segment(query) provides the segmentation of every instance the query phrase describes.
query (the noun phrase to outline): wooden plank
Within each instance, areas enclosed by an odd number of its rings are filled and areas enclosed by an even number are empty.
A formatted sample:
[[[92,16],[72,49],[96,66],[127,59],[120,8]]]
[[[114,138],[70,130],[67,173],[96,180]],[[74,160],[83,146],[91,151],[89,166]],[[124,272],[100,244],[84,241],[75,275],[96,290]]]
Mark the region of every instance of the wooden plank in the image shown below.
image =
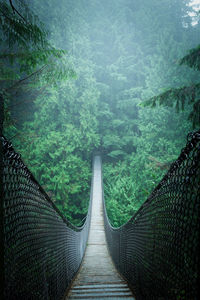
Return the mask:
[[[124,280],[120,276],[116,270],[110,257],[107,247],[105,234],[104,230],[103,209],[102,197],[101,168],[101,160],[99,156],[96,156],[94,160],[94,173],[92,203],[91,223],[88,241],[86,251],[82,265],[80,270],[75,279],[73,283],[70,291],[66,299],[76,299],[80,296],[81,292],[81,286],[84,287],[84,297],[87,290],[87,285],[90,291],[88,295],[89,299],[93,294],[95,298],[95,290],[98,285],[98,294],[103,297],[109,298],[109,299],[113,298],[113,294],[115,294],[115,299],[117,299],[116,297],[128,296],[129,299],[134,299],[130,290]],[[110,286],[112,289],[113,293],[110,293]],[[94,290],[94,293],[92,293],[92,286]],[[76,291],[79,291],[77,296]],[[107,291],[106,286],[108,289]]]

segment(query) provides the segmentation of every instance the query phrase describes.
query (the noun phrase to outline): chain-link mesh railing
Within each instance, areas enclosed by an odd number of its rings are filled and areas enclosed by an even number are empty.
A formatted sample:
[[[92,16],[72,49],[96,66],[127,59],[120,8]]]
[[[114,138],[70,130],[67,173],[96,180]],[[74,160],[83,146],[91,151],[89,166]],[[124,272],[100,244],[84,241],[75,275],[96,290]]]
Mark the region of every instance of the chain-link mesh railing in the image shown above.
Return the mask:
[[[200,131],[188,135],[188,141],[186,146],[182,151],[178,159],[172,165],[168,172],[136,214],[124,225],[118,228],[113,228],[110,224],[106,212],[104,202],[104,214],[106,235],[110,253],[117,268],[128,282],[132,288],[137,300],[159,300],[187,300],[195,300],[200,299],[198,293],[199,257],[200,199]]]
[[[3,146],[3,164],[4,200],[3,204],[4,208],[5,263],[5,299],[10,300],[33,300],[48,299],[57,300],[62,299],[74,276],[78,270],[85,250],[89,227],[91,210],[89,205],[88,215],[85,222],[82,227],[75,227],[65,219],[34,178],[10,144],[3,136],[1,139]]]

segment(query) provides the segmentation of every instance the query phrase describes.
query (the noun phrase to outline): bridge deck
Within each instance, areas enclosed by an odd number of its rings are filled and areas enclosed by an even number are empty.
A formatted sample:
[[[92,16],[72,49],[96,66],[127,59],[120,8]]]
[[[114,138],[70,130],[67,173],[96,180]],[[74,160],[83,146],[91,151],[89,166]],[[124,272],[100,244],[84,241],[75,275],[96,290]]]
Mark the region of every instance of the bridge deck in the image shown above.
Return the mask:
[[[107,248],[104,229],[102,197],[101,174],[101,161],[99,156],[96,156],[94,162],[94,174],[92,202],[92,209],[91,222],[88,243],[82,265],[78,274],[73,283],[69,293],[66,299],[134,299],[132,294],[127,284],[120,276],[116,270],[109,255]]]

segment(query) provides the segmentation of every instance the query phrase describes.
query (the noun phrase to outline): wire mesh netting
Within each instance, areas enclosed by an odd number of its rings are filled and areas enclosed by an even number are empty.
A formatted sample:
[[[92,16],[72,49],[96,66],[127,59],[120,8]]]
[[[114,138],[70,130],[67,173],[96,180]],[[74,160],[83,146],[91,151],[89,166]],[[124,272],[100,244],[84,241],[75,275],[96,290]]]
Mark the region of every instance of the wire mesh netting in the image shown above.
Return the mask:
[[[168,172],[136,214],[124,225],[118,228],[113,228],[110,224],[106,213],[105,202],[104,203],[104,214],[106,235],[110,253],[117,268],[128,282],[132,288],[137,300],[151,299],[167,300],[165,299],[195,300],[199,299],[198,291],[199,245],[200,187],[200,130],[188,135],[188,141],[186,146],[182,151],[178,159],[171,166]]]
[[[4,295],[6,300],[25,299],[48,299],[57,300],[62,299],[73,278],[78,270],[84,254],[88,235],[91,210],[89,205],[88,215],[85,222],[82,227],[76,227],[69,223],[56,207],[34,178],[12,146],[4,137],[2,137],[3,151],[3,156],[4,210],[5,264],[5,291]]]
[[[126,278],[133,290],[137,299],[192,299],[198,299],[199,238],[200,186],[200,130],[188,136],[188,142],[177,161],[173,163],[170,169],[163,179],[133,218],[119,229],[111,227],[107,216],[104,203],[105,226],[106,234],[111,256],[121,274]],[[62,299],[67,288],[70,284],[80,265],[85,250],[89,227],[91,208],[91,204],[84,225],[80,228],[74,226],[65,219],[34,178],[7,140],[2,136],[3,154],[4,210],[5,260],[5,299]]]

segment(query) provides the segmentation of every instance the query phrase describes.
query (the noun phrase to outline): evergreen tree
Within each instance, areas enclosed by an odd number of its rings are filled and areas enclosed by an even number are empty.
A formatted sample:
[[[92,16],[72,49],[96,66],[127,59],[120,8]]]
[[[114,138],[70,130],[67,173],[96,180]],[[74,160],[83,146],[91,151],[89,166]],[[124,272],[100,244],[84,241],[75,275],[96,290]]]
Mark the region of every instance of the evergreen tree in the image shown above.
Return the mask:
[[[11,135],[16,134],[17,130],[16,123],[20,121],[22,113],[26,114],[28,110],[33,109],[34,94],[39,90],[40,94],[44,86],[59,84],[57,83],[61,81],[75,75],[73,70],[69,66],[66,56],[66,51],[55,48],[48,40],[48,34],[43,25],[33,13],[25,1],[16,1],[17,7],[13,5],[12,1],[1,0],[0,5],[0,27],[1,31],[0,38],[0,48],[1,52],[0,57],[0,84],[5,103],[5,135],[9,131]],[[32,94],[31,101],[27,94]],[[19,111],[15,108],[20,106]],[[62,58],[62,64],[60,61]]]
[[[157,107],[153,110],[148,107],[141,107],[145,100],[163,92],[163,87],[177,89],[181,86],[190,86],[199,82],[197,76],[199,70],[189,70],[188,66],[178,66],[178,61],[185,56],[187,50],[195,46],[198,40],[198,28],[192,24],[188,6],[189,0],[146,0],[138,2],[127,0],[72,0],[50,1],[44,4],[37,0],[28,4],[28,9],[40,18],[49,32],[45,37],[48,45],[53,45],[57,49],[62,49],[68,53],[67,60],[63,68],[73,69],[77,77],[66,81],[61,81],[55,76],[44,77],[45,68],[39,76],[32,76],[28,86],[21,83],[16,96],[16,102],[12,101],[12,117],[16,117],[21,134],[12,140],[35,175],[68,218],[78,224],[86,212],[89,198],[91,160],[93,149],[99,149],[103,152],[104,168],[105,196],[108,213],[113,225],[118,226],[129,219],[146,199],[184,145],[186,133],[192,129],[187,117],[192,109],[186,102],[185,109],[178,114],[170,107]],[[25,113],[20,113],[19,106],[15,106],[20,97],[27,102],[21,105]],[[27,68],[17,57],[18,61],[14,70],[18,74],[18,67]],[[16,133],[10,126],[7,131],[7,135],[12,137]],[[27,53],[37,51],[37,45],[30,49],[28,42]],[[53,53],[47,55],[46,60],[54,63]],[[43,67],[42,61],[38,57],[34,64]],[[35,71],[38,67],[30,68],[30,75]],[[1,58],[9,60],[9,56]]]
[[[189,116],[189,120],[191,120],[193,124],[193,128],[200,125],[200,84],[198,81],[194,80],[192,85],[188,86],[184,86],[180,88],[172,88],[157,96],[155,96],[149,100],[145,102],[145,105],[149,105],[154,106],[157,104],[167,106],[174,106],[178,112],[182,110],[188,109],[188,104],[192,107]],[[200,46],[198,46],[191,50],[189,54],[183,57],[180,62],[180,65],[186,64],[190,67],[199,71],[200,69]],[[196,76],[198,79],[199,81],[199,76]]]

